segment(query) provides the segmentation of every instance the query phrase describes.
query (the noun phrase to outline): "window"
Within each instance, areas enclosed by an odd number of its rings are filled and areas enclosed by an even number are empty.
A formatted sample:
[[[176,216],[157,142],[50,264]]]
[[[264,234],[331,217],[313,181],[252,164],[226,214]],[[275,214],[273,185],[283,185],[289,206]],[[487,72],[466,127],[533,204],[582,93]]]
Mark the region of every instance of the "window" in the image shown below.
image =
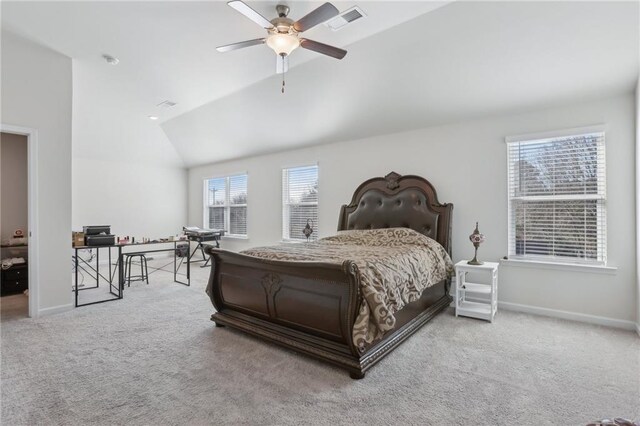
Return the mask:
[[[318,219],[318,165],[311,166],[283,169],[283,240],[306,240],[303,230],[308,222],[314,230],[309,240],[316,240],[318,231],[317,229]]]
[[[247,236],[247,174],[233,176],[223,177],[205,180],[205,227],[216,229],[223,229],[227,231],[227,235],[234,236]]]
[[[548,138],[521,140],[508,140],[509,252],[509,258],[599,264],[606,265],[606,193],[605,170],[605,135],[603,131],[583,132]]]

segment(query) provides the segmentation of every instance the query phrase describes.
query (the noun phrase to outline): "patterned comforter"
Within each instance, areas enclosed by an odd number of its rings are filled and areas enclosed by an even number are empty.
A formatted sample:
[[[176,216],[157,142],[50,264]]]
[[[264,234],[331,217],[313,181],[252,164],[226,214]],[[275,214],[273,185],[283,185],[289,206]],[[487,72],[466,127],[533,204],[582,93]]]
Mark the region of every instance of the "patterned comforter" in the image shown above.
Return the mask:
[[[353,329],[353,341],[362,352],[373,342],[382,337],[384,333],[394,328],[396,321],[394,314],[407,304],[419,299],[424,290],[446,278],[453,270],[453,265],[449,256],[443,247],[434,240],[408,228],[390,228],[370,230],[342,231],[336,235],[313,242],[301,244],[283,244],[274,246],[253,248],[240,253],[267,259],[289,261],[309,261],[341,264],[346,260],[351,260],[356,264],[360,282],[361,304]]]

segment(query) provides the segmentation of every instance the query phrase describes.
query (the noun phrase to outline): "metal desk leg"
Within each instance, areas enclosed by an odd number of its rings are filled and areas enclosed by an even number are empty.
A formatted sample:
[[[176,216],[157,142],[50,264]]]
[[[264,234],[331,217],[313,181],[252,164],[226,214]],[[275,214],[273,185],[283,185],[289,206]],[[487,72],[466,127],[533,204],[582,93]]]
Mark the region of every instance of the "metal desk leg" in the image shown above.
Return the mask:
[[[198,246],[200,245],[197,245],[193,252],[191,252],[190,247],[191,240],[188,240],[188,246],[189,244],[188,254],[189,262],[198,250]]]
[[[123,296],[124,282],[124,278],[123,261],[122,246],[118,246],[118,272],[119,278],[120,298],[124,297]]]
[[[118,270],[118,264],[116,260],[116,265],[114,265],[112,270],[112,246],[108,246],[108,256],[109,260],[108,267],[108,273],[109,293],[115,296],[120,300],[120,290],[118,282],[116,282],[117,287],[114,284],[114,280],[116,273]],[[117,293],[114,292],[114,288],[117,288]]]
[[[207,259],[206,256],[204,252],[204,247],[201,241],[199,244],[199,245],[202,256],[204,261],[208,260]]]
[[[211,256],[208,257],[210,258],[207,258],[204,264],[199,267],[204,268],[208,266],[209,266],[209,262],[211,261]]]
[[[109,275],[109,282],[110,286],[112,283],[111,264],[111,246],[109,246],[108,249],[108,255],[109,261],[108,265]],[[111,291],[111,286],[110,289]]]
[[[75,255],[74,259],[75,263],[75,288],[74,286],[75,294],[75,307],[78,307],[78,267],[79,269],[78,260],[78,250],[79,249],[75,248]]]
[[[96,249],[96,287],[100,288],[99,287],[99,281],[100,277],[99,268],[99,255],[100,251],[98,246]]]

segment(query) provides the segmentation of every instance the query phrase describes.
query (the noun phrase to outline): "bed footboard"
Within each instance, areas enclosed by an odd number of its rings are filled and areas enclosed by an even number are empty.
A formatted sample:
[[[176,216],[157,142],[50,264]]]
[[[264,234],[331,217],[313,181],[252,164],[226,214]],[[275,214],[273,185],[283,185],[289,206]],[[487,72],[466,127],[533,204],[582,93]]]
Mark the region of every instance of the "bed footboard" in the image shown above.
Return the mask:
[[[227,325],[326,360],[343,367],[347,363],[357,367],[352,361],[358,354],[351,337],[357,306],[359,288],[350,261],[340,265],[322,263],[302,262],[293,266],[290,262],[271,261],[208,247],[207,251],[212,257],[212,270],[207,291],[217,311],[211,318],[217,325]]]
[[[207,291],[216,309],[211,318],[218,326],[229,326],[269,341],[309,355],[348,370],[353,378],[362,378],[367,370],[439,312],[447,307],[451,301],[444,281],[426,290],[421,299],[408,305],[397,315],[398,323],[395,329],[361,354],[352,342],[352,331],[360,301],[359,286],[353,264],[347,260],[341,265],[307,262],[285,262],[262,259],[209,247],[205,250],[212,256],[212,268]]]

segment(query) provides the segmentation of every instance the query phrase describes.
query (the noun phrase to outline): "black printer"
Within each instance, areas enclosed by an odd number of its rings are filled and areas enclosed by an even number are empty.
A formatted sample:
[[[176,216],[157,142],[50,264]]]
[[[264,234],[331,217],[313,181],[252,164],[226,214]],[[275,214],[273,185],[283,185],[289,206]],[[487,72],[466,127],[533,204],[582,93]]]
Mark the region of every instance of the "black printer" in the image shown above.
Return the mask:
[[[115,236],[111,234],[110,229],[110,225],[100,225],[96,226],[83,226],[83,232],[85,236],[85,246],[100,246],[115,245]]]

